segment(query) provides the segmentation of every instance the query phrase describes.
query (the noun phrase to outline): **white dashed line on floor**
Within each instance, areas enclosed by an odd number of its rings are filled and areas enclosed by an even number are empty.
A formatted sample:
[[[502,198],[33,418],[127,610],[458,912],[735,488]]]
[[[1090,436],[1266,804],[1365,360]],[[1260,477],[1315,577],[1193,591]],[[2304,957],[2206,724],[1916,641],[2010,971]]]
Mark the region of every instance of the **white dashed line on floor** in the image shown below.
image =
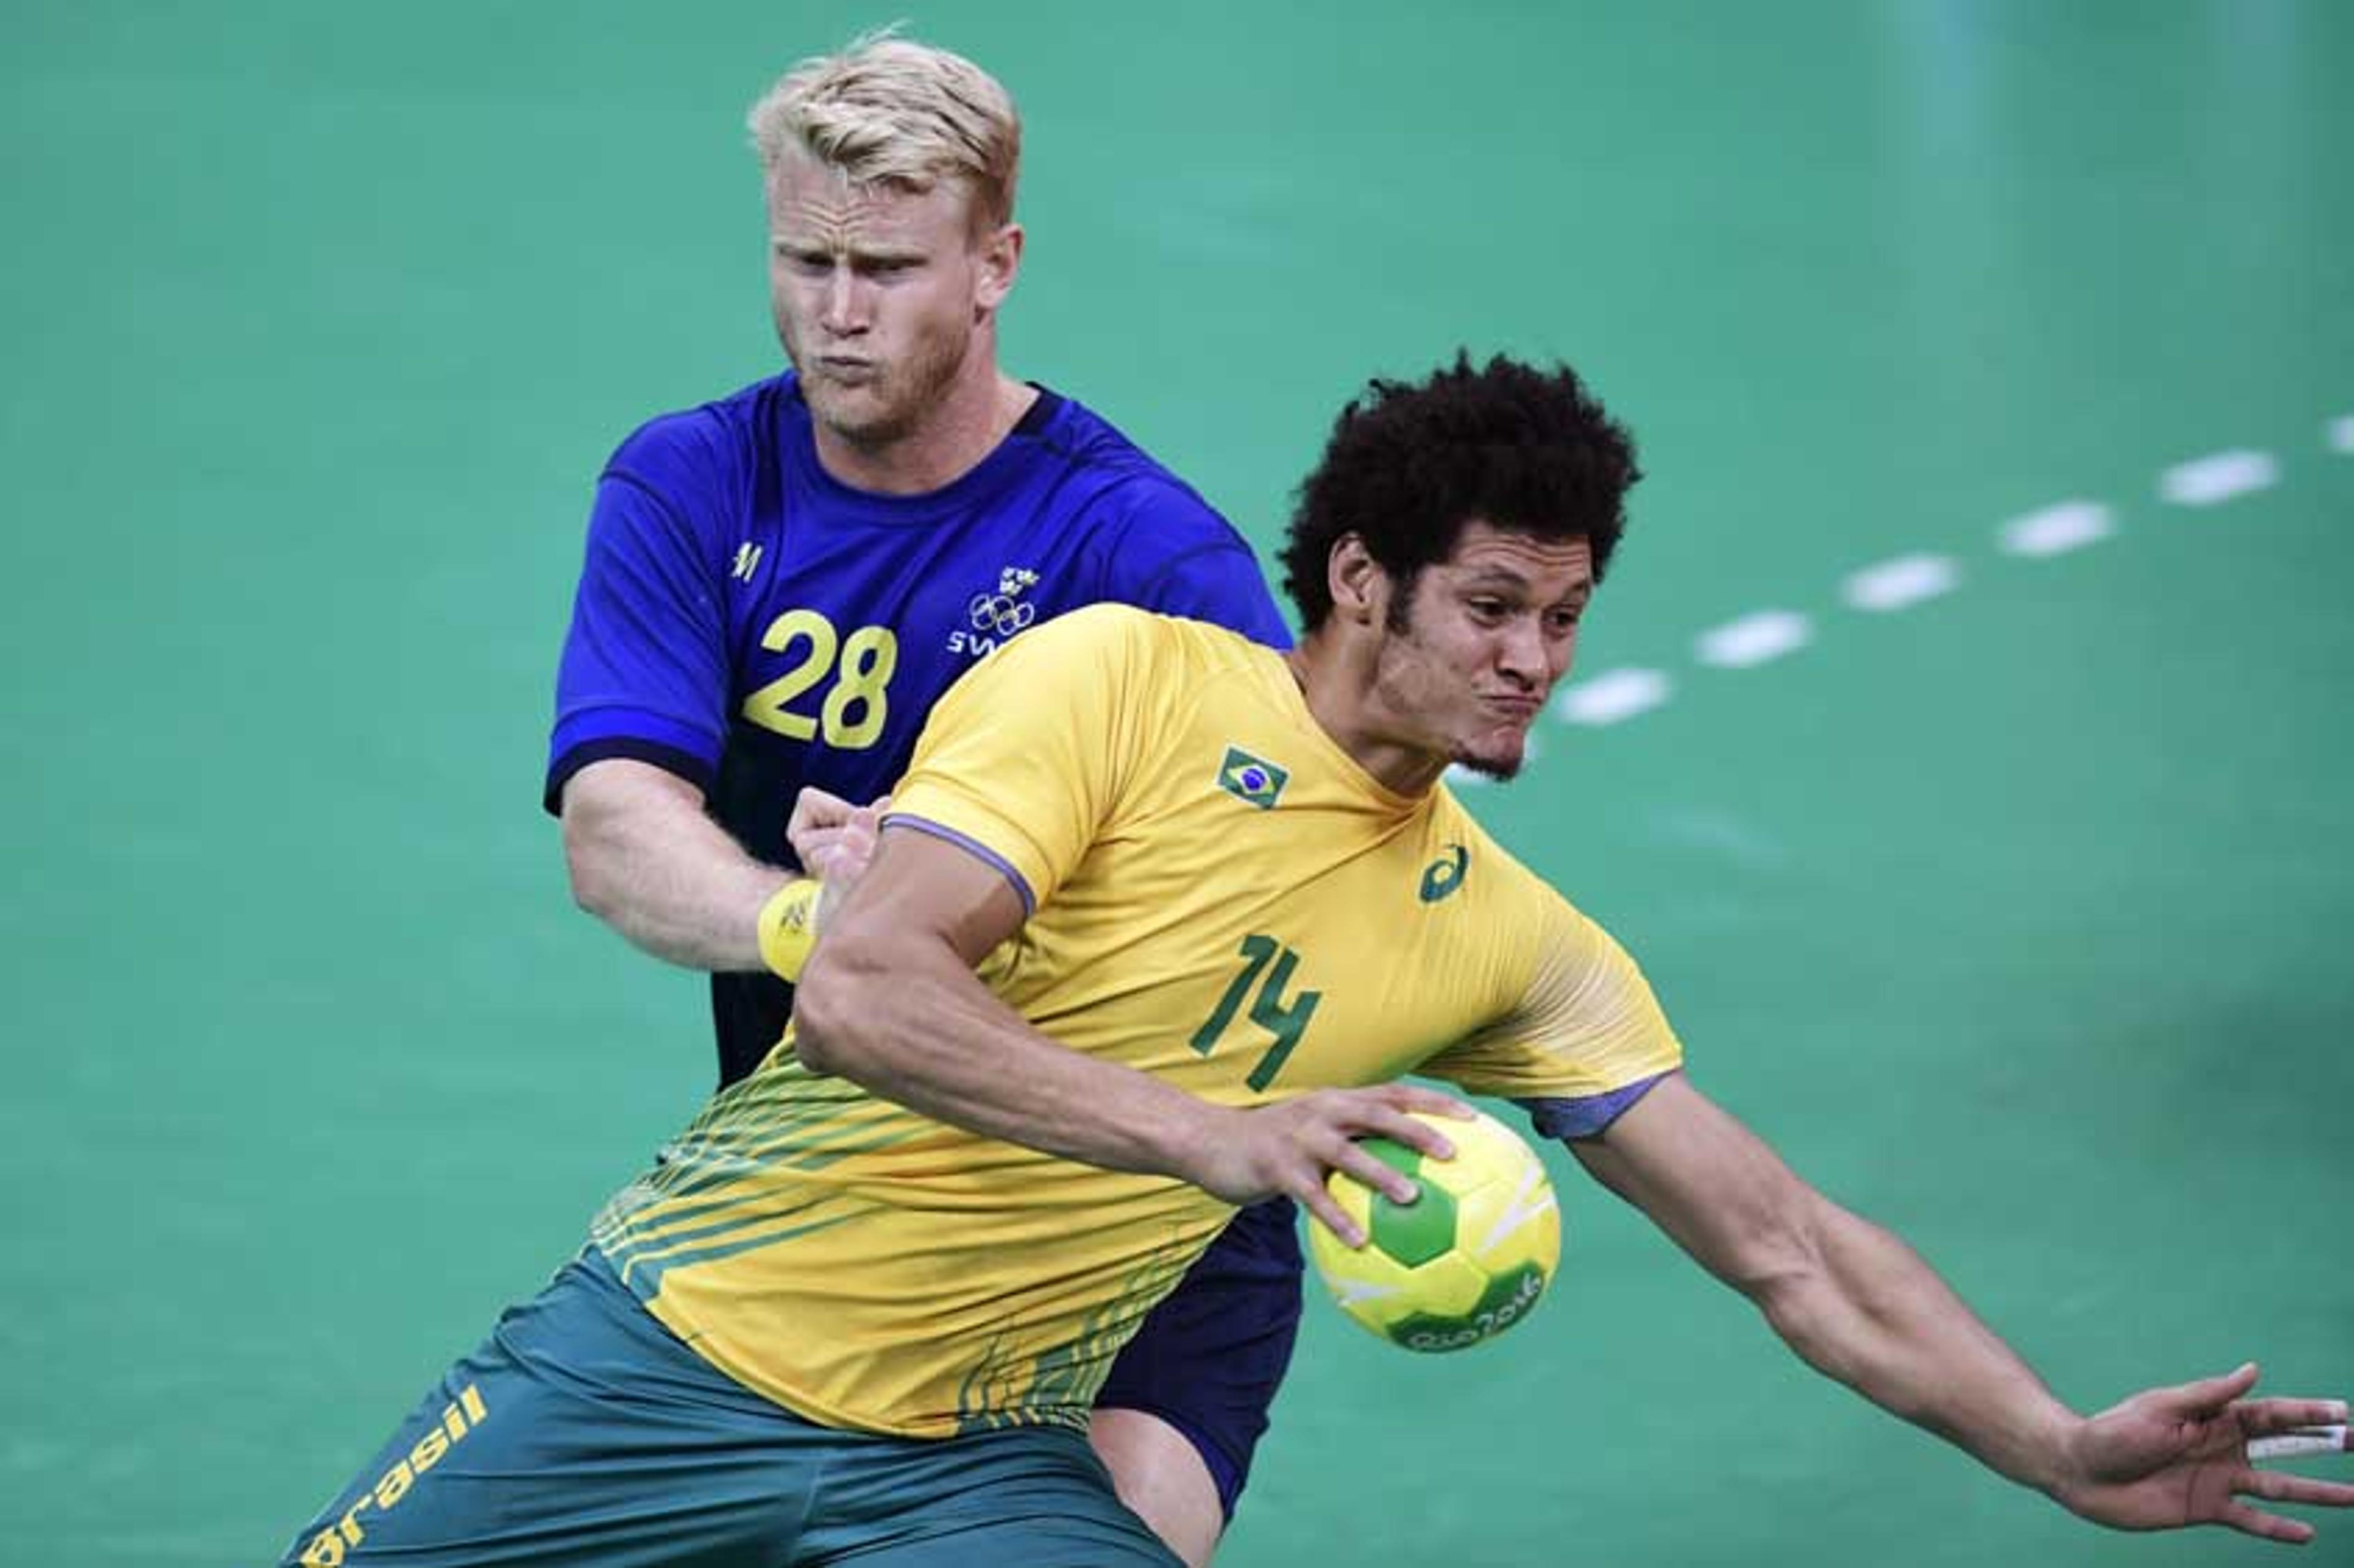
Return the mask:
[[[2332,419],[2327,426],[2327,443],[2331,450],[2339,453],[2354,454],[2354,415],[2344,415]]]
[[[1695,641],[1695,654],[1701,662],[1719,668],[1747,669],[1777,659],[1807,644],[1812,638],[1812,624],[1807,617],[1795,611],[1771,609],[1755,612],[1702,633]]]
[[[1963,568],[1954,556],[1915,551],[1856,569],[1841,581],[1840,599],[1847,607],[1866,613],[1892,613],[1956,591],[1964,583]],[[1676,694],[1676,680],[1665,670],[1626,665],[1573,683],[1560,691],[1547,711],[1558,722],[1586,727],[1611,726],[1665,705]],[[2159,472],[2156,492],[2165,503],[2191,508],[2211,507],[2282,482],[2282,467],[2274,454],[2252,449],[2230,449],[2175,464]],[[2005,554],[2031,559],[2061,556],[2113,537],[2119,532],[2115,511],[2106,503],[2080,498],[2062,501],[2005,521],[1996,530],[1999,547]],[[1745,614],[1698,635],[1692,655],[1701,665],[1727,670],[1751,669],[1787,655],[1812,641],[1816,629],[1808,616],[1792,609],[1765,609]],[[2328,450],[2354,456],[2354,411],[2327,418],[2322,429]],[[1449,780],[1470,785],[1485,780],[1457,767],[1448,770]]]
[[[2248,450],[2234,450],[2180,463],[2166,470],[2160,476],[2159,495],[2169,503],[2194,507],[2211,506],[2278,483],[2279,465],[2270,453]]]
[[[1896,611],[1950,592],[1960,585],[1960,569],[1951,557],[1929,554],[1912,554],[1882,562],[1851,574],[1843,583],[1842,597],[1847,605],[1861,610],[1881,613]]]
[[[2072,551],[2110,536],[2115,532],[2111,510],[2100,503],[2078,500],[2061,503],[2013,519],[2002,524],[1999,533],[2002,548],[2009,554],[2041,558]]]
[[[1622,666],[1570,685],[1556,696],[1550,708],[1554,716],[1567,723],[1589,726],[1601,726],[1618,723],[1665,704],[1672,693],[1672,683],[1666,673],[1652,669]]]

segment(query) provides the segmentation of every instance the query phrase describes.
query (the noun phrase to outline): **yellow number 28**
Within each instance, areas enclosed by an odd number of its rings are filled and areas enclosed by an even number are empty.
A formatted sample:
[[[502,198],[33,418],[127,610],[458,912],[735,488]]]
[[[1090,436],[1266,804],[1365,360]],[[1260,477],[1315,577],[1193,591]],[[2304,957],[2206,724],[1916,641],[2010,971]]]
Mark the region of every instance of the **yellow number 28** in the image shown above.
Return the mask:
[[[822,734],[826,744],[840,749],[860,749],[874,744],[887,719],[887,684],[896,668],[898,643],[891,629],[873,625],[858,627],[843,640],[825,615],[800,608],[777,616],[762,636],[762,647],[773,652],[788,652],[797,641],[807,641],[806,652],[779,676],[748,695],[740,710],[747,720],[780,735],[805,741]],[[836,673],[836,652],[840,652],[838,673],[814,717],[789,710],[788,704]]]

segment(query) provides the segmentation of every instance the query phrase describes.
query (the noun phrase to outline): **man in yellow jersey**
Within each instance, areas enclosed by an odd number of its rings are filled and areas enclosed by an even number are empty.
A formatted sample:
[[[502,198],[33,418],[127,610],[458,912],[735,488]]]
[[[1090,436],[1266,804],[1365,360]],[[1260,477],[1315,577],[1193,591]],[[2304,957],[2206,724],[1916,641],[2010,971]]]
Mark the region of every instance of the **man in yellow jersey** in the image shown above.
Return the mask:
[[[1288,656],[1209,626],[1109,605],[1075,611],[993,653],[936,709],[866,868],[826,916],[786,1038],[599,1216],[592,1247],[449,1376],[347,1492],[295,1541],[287,1562],[975,1564],[1168,1564],[1168,1551],[1121,1506],[1082,1433],[1110,1358],[1238,1203],[1289,1192],[1345,1234],[1322,1182],[1338,1167],[1406,1198],[1411,1186],[1351,1141],[1373,1131],[1446,1152],[1405,1110],[1452,1102],[1390,1081],[1411,1070],[1522,1102],[1596,1173],[1759,1306],[1810,1362],[2091,1520],[2133,1529],[2214,1521],[2287,1542],[2311,1531],[2238,1498],[2354,1506],[2354,1487],[2250,1468],[2249,1440],[2346,1421],[2337,1401],[2246,1398],[2255,1370],[2143,1393],[2092,1418],[2069,1411],[1894,1237],[1829,1203],[1688,1081],[1680,1047],[1635,965],[1611,939],[1480,831],[1439,780],[1450,763],[1511,775],[1620,533],[1633,448],[1572,374],[1500,360],[1373,389],[1344,412],[1296,515],[1285,559],[1306,636]]]

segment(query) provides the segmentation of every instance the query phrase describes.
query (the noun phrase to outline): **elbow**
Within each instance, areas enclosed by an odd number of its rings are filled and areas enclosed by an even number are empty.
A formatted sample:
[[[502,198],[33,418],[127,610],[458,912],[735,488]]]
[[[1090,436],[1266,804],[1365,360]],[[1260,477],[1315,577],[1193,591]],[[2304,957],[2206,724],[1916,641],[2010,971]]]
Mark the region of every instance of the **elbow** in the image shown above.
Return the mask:
[[[1813,1272],[1797,1270],[1744,1282],[1737,1287],[1755,1306],[1774,1333],[1815,1365],[1819,1364],[1814,1349],[1822,1337],[1819,1331],[1821,1276]]]
[[[570,890],[576,906],[608,925],[614,925],[625,906],[626,885],[621,871],[622,858],[615,835],[605,829],[599,814],[592,809],[579,809],[568,802],[561,820],[562,842]]]
[[[564,847],[570,890],[576,906],[610,925],[618,905],[618,885],[602,857],[599,855],[585,833],[576,830],[569,819],[565,822]]]
[[[1808,1320],[1819,1293],[1831,1276],[1827,1228],[1835,1216],[1829,1204],[1809,1192],[1795,1192],[1792,1202],[1755,1231],[1721,1274],[1726,1282],[1753,1302],[1776,1330],[1787,1338]]]
[[[1802,1224],[1774,1251],[1773,1261],[1737,1284],[1757,1308],[1773,1331],[1811,1365],[1843,1383],[1855,1383],[1861,1374],[1860,1348],[1883,1319],[1883,1307],[1853,1266],[1855,1228],[1863,1224],[1826,1200],[1819,1200]]]

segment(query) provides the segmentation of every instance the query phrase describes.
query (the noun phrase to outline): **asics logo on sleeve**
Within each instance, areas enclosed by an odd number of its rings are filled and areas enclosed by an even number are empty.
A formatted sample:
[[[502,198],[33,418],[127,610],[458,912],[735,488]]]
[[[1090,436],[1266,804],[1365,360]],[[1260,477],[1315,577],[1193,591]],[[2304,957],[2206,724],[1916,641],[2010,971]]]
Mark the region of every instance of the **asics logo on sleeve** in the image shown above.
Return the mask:
[[[1419,887],[1419,899],[1426,904],[1435,904],[1452,895],[1461,885],[1468,867],[1468,847],[1459,843],[1447,846],[1451,853],[1442,856],[1426,868]]]

